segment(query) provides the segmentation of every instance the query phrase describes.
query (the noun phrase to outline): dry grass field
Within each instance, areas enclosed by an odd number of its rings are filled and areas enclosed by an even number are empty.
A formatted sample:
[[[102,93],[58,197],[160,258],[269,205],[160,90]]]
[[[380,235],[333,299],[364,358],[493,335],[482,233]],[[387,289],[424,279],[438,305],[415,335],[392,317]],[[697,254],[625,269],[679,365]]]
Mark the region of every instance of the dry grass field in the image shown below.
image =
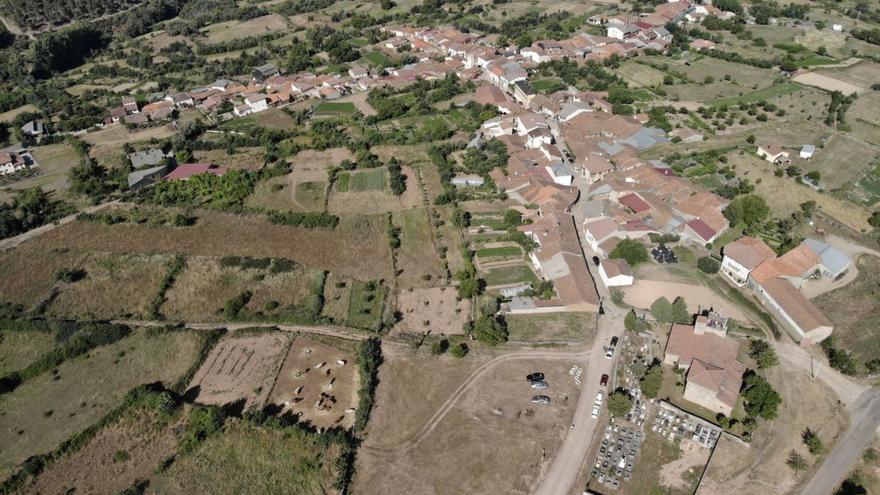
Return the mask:
[[[337,214],[379,214],[411,208],[420,205],[421,201],[414,173],[410,167],[403,167],[403,173],[406,177],[406,190],[399,196],[393,195],[388,186],[385,168],[347,172],[342,173],[333,188],[328,203],[328,211]],[[347,178],[342,177],[347,174]]]
[[[254,192],[247,200],[248,206],[287,211],[323,211],[327,174],[325,167],[304,164],[295,167],[290,173],[279,177],[274,177],[259,183]]]
[[[823,74],[856,86],[867,89],[873,84],[880,80],[880,64],[866,60],[864,60],[848,67],[831,69],[823,72]]]
[[[67,248],[74,250],[105,251],[122,254],[136,254],[177,253],[193,256],[249,256],[257,258],[274,257],[291,259],[309,268],[325,270],[361,280],[391,278],[390,252],[385,231],[385,219],[378,216],[359,216],[343,217],[335,230],[311,229],[273,224],[260,215],[239,215],[198,210],[196,224],[186,229],[137,225],[105,225],[87,222],[72,222],[42,236],[38,242],[48,249]],[[359,256],[352,257],[351,252],[357,252]]]
[[[333,493],[334,463],[339,449],[328,445],[320,438],[292,427],[282,431],[269,428],[259,428],[237,420],[228,420],[223,430],[205,440],[195,451],[178,457],[169,469],[151,479],[147,494],[188,493],[223,493],[232,494],[255,493],[283,493],[293,495],[309,495],[323,493]]]
[[[39,108],[32,104],[27,104],[20,107],[10,110],[6,112],[0,113],[0,122],[11,122],[14,118],[23,113],[29,112],[34,113],[39,111]]]
[[[45,353],[51,351],[55,346],[55,337],[49,332],[19,331],[6,329],[0,326],[0,377],[10,372],[23,369]]]
[[[59,270],[78,267],[85,255],[80,250],[71,250],[62,247],[50,248],[36,242],[31,242],[12,250],[0,254],[0,300],[21,304],[28,308],[32,308],[47,298],[57,279],[56,274]]]
[[[629,83],[636,87],[649,86],[654,86],[663,82],[664,74],[663,72],[646,65],[635,62],[627,62],[619,66],[621,67],[615,71],[620,75]]]
[[[231,155],[227,154],[225,150],[198,150],[194,152],[195,161],[200,162],[208,162],[231,169],[257,170],[263,166],[265,153],[263,149],[259,147],[253,147],[251,148],[239,148],[236,153]]]
[[[777,418],[771,422],[761,421],[753,434],[753,440],[749,448],[745,448],[734,442],[720,442],[713,455],[700,488],[698,495],[718,495],[730,493],[760,493],[770,495],[796,493],[799,485],[810,476],[817,463],[802,444],[801,434],[807,426],[819,435],[827,449],[831,449],[837,437],[845,431],[848,421],[845,410],[838,406],[836,393],[819,381],[814,381],[802,370],[784,360],[780,360],[780,365],[769,370],[767,378],[782,398]],[[791,449],[801,452],[810,465],[810,469],[796,475],[785,463]]]
[[[438,288],[412,289],[402,289],[397,295],[397,309],[402,315],[402,320],[395,326],[395,330],[406,333],[423,334],[429,331],[431,335],[464,335],[463,325],[469,319],[471,303],[469,300],[459,300],[458,293],[454,287],[440,287]]]
[[[140,329],[130,336],[115,343],[95,349],[86,355],[64,362],[51,373],[45,373],[26,382],[11,392],[0,396],[0,413],[4,426],[0,431],[0,478],[6,478],[16,466],[30,456],[51,451],[61,442],[92,424],[118,403],[129,390],[138,385],[159,381],[170,385],[193,365],[202,337],[191,332],[170,332],[154,335]]]
[[[150,478],[161,463],[176,451],[182,431],[182,418],[178,416],[169,421],[149,411],[137,410],[126,413],[117,421],[102,430],[80,450],[72,455],[64,457],[52,464],[41,474],[22,487],[20,493],[120,493],[139,481]]]
[[[400,239],[401,245],[397,252],[398,284],[402,287],[424,287],[435,286],[441,282],[443,275],[441,271],[440,260],[437,254],[437,248],[434,242],[431,223],[426,208],[416,208],[407,210],[398,211],[393,214],[393,223],[401,229]]]
[[[59,291],[46,312],[51,316],[83,319],[134,318],[147,316],[151,301],[158,292],[161,284],[172,262],[172,257],[168,255],[116,255],[104,253],[87,253],[76,266],[87,273],[84,279],[71,284],[58,283]]]
[[[304,422],[318,428],[340,427],[349,429],[354,423],[354,415],[351,409],[357,407],[358,394],[357,390],[358,374],[354,359],[353,346],[351,342],[334,339],[321,339],[299,336],[294,341],[288,352],[269,397],[269,403],[278,408],[279,414],[291,414],[297,416],[300,422]]]
[[[557,361],[525,359],[498,364],[478,379],[428,435],[414,449],[398,454],[380,454],[365,450],[359,455],[355,486],[358,493],[372,494],[402,492],[415,494],[490,493],[532,493],[539,477],[548,468],[567,431],[580,392],[567,372],[571,364],[566,360]],[[422,388],[398,399],[394,412],[398,421],[412,414],[412,404],[424,401],[426,393],[434,394],[433,388],[444,386],[445,380],[439,380],[437,369],[444,375],[443,367],[432,366],[430,373],[434,378]],[[524,378],[526,373],[543,371],[551,387],[543,392],[552,399],[549,405],[532,405],[530,398],[535,395]],[[384,379],[381,383],[375,417],[381,416],[380,410],[394,405],[381,402]],[[378,419],[370,428],[370,435],[374,437],[382,431]],[[508,445],[515,437],[516,448],[503,448],[503,455],[499,455],[499,445]],[[417,375],[407,377],[407,382],[419,382]],[[390,442],[383,433],[380,443]],[[451,386],[456,386],[461,381],[453,380]],[[460,365],[472,359],[469,355]],[[393,428],[401,429],[398,422]]]
[[[252,36],[259,36],[283,30],[288,28],[287,22],[283,17],[273,14],[248,20],[243,22],[239,21],[230,21],[209,25],[201,31],[207,38],[207,44],[214,44]]]
[[[349,308],[349,303],[352,285],[351,281],[339,276],[332,272],[328,274],[324,287],[324,305],[322,309],[322,315],[330,319],[335,323],[343,323],[348,318]]]
[[[596,334],[597,324],[596,315],[592,313],[569,312],[529,315],[506,315],[510,342],[582,342],[591,341]]]
[[[271,331],[229,335],[215,345],[190,383],[186,395],[193,398],[198,403],[213,405],[223,405],[243,401],[243,410],[258,409],[265,405],[283,359],[292,339],[290,334]]]
[[[0,193],[0,197],[11,197],[13,190],[20,190],[35,187],[39,187],[46,191],[64,192],[69,188],[68,173],[70,169],[79,163],[80,159],[71,146],[66,144],[54,144],[33,148],[32,155],[38,166],[38,175],[12,183],[5,187],[12,191],[4,192]]]
[[[248,290],[252,296],[243,310],[250,313],[269,312],[268,304],[273,300],[279,310],[290,305],[300,305],[309,294],[314,278],[319,274],[299,266],[291,271],[275,273],[268,269],[223,266],[220,259],[204,257],[189,257],[184,269],[176,278],[174,285],[166,293],[167,300],[160,309],[162,314],[173,321],[221,321],[227,319],[223,312],[224,304],[229,300]]]

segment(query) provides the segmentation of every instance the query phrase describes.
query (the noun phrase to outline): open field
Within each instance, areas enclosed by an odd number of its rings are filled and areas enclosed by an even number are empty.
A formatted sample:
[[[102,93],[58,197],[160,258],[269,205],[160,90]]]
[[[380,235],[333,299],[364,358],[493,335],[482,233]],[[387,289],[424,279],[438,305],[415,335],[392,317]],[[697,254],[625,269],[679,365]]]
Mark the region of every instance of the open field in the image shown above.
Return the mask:
[[[741,103],[749,103],[772,99],[781,96],[797,92],[801,90],[802,86],[791,83],[783,83],[781,84],[776,84],[757,90],[746,93],[740,96],[719,99],[709,102],[713,105],[737,105]]]
[[[825,75],[832,77],[858,87],[868,89],[873,84],[880,80],[880,63],[873,62],[868,60],[864,60],[856,64],[843,68],[829,69]]]
[[[354,423],[354,415],[350,409],[357,407],[358,399],[357,385],[358,375],[354,358],[353,347],[350,342],[327,339],[318,340],[309,337],[298,336],[290,347],[269,397],[269,404],[278,409],[279,414],[292,414],[298,417],[299,422],[306,423],[318,428],[329,428],[333,427],[350,428]],[[330,341],[335,345],[327,345]]]
[[[846,198],[858,204],[869,206],[873,206],[880,201],[880,162],[865,170],[860,178],[847,186],[844,193]]]
[[[339,214],[349,214],[353,213],[374,214],[390,212],[411,208],[420,204],[420,199],[414,173],[410,167],[403,167],[403,173],[406,177],[406,190],[399,196],[394,195],[387,187],[385,167],[361,171],[341,172],[331,193],[327,209],[332,213]]]
[[[516,285],[526,283],[530,283],[534,284],[538,282],[538,278],[530,267],[524,264],[519,264],[491,269],[486,272],[483,277],[489,287],[495,286]]]
[[[880,260],[872,256],[864,255],[859,258],[857,263],[859,274],[855,281],[844,287],[817,297],[814,302],[817,306],[835,326],[834,336],[837,343],[863,361],[880,358],[880,337],[877,323],[880,319]]]
[[[163,419],[153,411],[141,409],[126,412],[119,420],[103,429],[78,452],[60,459],[21,489],[21,493],[119,493],[134,485],[138,481],[150,478],[160,464],[176,451],[182,432],[182,418],[178,415]]]
[[[423,334],[429,331],[431,335],[455,335],[464,334],[463,324],[470,318],[470,300],[459,300],[457,289],[450,287],[441,287],[439,288],[415,289],[401,290],[397,296],[397,307],[402,316],[402,320],[396,325],[395,330],[408,333]]]
[[[845,134],[835,133],[829,138],[821,149],[817,149],[811,160],[805,161],[798,159],[793,160],[795,164],[801,167],[806,171],[819,170],[822,175],[822,184],[829,189],[837,189],[858,178],[875,161],[880,158],[880,152],[869,146],[849,137]]]
[[[29,112],[34,113],[39,111],[39,108],[32,104],[27,104],[20,107],[10,110],[6,112],[0,113],[0,122],[11,122],[14,118],[23,113]]]
[[[387,287],[372,282],[366,283],[355,280],[351,282],[351,288],[349,292],[348,312],[345,324],[351,327],[365,329],[376,330],[381,322],[389,291]]]
[[[316,115],[353,114],[357,109],[353,102],[329,102],[325,101],[316,105],[314,110]]]
[[[306,495],[332,492],[333,470],[336,448],[327,446],[320,438],[293,427],[282,430],[259,428],[237,420],[229,420],[222,431],[208,438],[192,452],[181,456],[165,471],[152,479],[147,493],[284,493],[294,495]]]
[[[865,89],[861,86],[844,81],[827,75],[814,72],[807,72],[798,75],[792,78],[793,81],[803,84],[820,88],[831,92],[838,91],[847,96],[853,94],[861,93]]]
[[[851,134],[856,137],[876,145],[880,145],[880,91],[873,91],[859,96],[856,103],[849,110],[847,114],[847,121],[852,128]]]
[[[275,210],[302,211],[323,211],[326,186],[326,181],[328,177],[327,169],[336,165],[350,154],[347,149],[329,150],[326,155],[320,155],[311,151],[301,152],[292,159],[292,171],[288,174],[262,181],[257,186],[254,192],[247,200],[248,206],[265,208]]]
[[[202,29],[202,33],[206,35],[208,44],[214,44],[251,36],[259,36],[282,30],[287,29],[287,22],[283,17],[273,14],[248,20],[243,22],[239,21],[228,21],[210,25]]]
[[[130,336],[115,343],[95,349],[86,355],[64,362],[51,373],[46,373],[24,383],[12,392],[0,396],[0,413],[5,427],[0,430],[0,445],[5,446],[0,452],[0,477],[6,478],[17,465],[30,456],[51,451],[62,441],[92,424],[118,402],[134,386],[157,381],[170,385],[192,366],[199,346],[200,336],[190,332],[167,332],[156,335],[140,329]]]
[[[331,272],[328,275],[324,285],[324,304],[322,310],[322,316],[329,318],[335,323],[342,324],[348,317],[348,310],[352,281],[338,276]]]
[[[345,173],[347,172],[340,173],[338,189],[341,192],[348,192],[383,191],[386,183],[385,178],[385,168],[375,168],[375,169]],[[343,184],[347,185],[343,190]],[[348,177],[344,178],[347,173]]]
[[[185,229],[136,225],[116,225],[110,226],[88,222],[72,222],[41,236],[38,242],[49,249],[63,248],[120,253],[177,253],[193,256],[248,256],[258,258],[275,257],[291,259],[309,268],[327,270],[350,277],[362,279],[391,278],[390,251],[385,233],[385,218],[375,216],[360,216],[342,217],[336,229],[313,229],[273,224],[260,215],[239,215],[199,210],[197,224]],[[358,257],[349,256],[354,249],[359,253]]]
[[[767,379],[782,398],[777,418],[770,422],[761,420],[753,434],[750,447],[746,448],[733,441],[721,441],[716,448],[697,495],[718,495],[730,493],[744,493],[783,494],[800,492],[797,488],[803,480],[808,479],[817,462],[802,445],[801,434],[807,426],[817,433],[829,451],[836,438],[845,431],[848,423],[845,410],[839,406],[834,392],[821,381],[813,381],[806,372],[784,360],[780,360],[780,364],[767,372]],[[811,467],[805,472],[796,474],[784,463],[792,449],[801,452]]]
[[[492,368],[475,383],[426,437],[411,450],[381,458],[368,451],[359,454],[359,463],[354,486],[358,493],[372,494],[398,492],[415,494],[490,493],[529,493],[534,490],[538,477],[547,469],[568,430],[579,392],[568,372],[571,363],[564,360],[523,359],[500,364]],[[550,405],[534,405],[529,400],[535,393],[524,379],[526,373],[543,371],[551,387],[541,392],[552,398]],[[433,380],[410,396],[402,395],[405,403],[393,409],[397,420],[412,413],[412,397],[419,397],[421,403],[428,391],[446,382],[435,375]],[[370,427],[371,437],[383,432],[381,443],[390,442],[381,426],[382,422],[378,420]],[[516,448],[507,448],[499,456],[498,445],[509,445],[513,438],[517,439]],[[376,403],[379,409],[394,406],[381,402],[385,396],[380,393]],[[386,379],[380,373],[380,391]],[[429,373],[436,375],[438,366],[434,365]],[[406,377],[406,381],[417,381],[417,377]],[[453,358],[442,357],[437,364]],[[401,395],[399,387],[394,395]],[[469,355],[462,364],[472,359]],[[402,429],[395,423],[394,430]]]
[[[546,342],[551,341],[580,342],[591,341],[596,334],[597,326],[596,315],[592,313],[574,312],[551,313],[528,315],[506,315],[505,318],[507,322],[510,341],[521,342]]]
[[[51,332],[21,331],[7,329],[0,327],[0,377],[10,372],[23,369],[45,353],[51,351],[55,346],[55,339]]]
[[[323,151],[315,150],[305,150],[300,152],[288,160],[295,172],[300,171],[301,173],[310,172],[309,180],[314,180],[314,176],[323,179],[327,179],[327,169],[338,165],[344,160],[354,161],[355,157],[347,148],[331,148]]]
[[[662,84],[664,76],[663,72],[647,65],[636,62],[626,62],[619,67],[616,72],[622,76],[626,81],[632,83],[636,86],[652,86]]]
[[[80,159],[72,147],[66,144],[55,144],[51,145],[33,147],[32,155],[37,165],[38,175],[21,180],[10,184],[4,187],[14,190],[20,190],[35,187],[40,187],[46,191],[62,192],[68,190],[68,173],[70,169],[79,163]],[[11,193],[1,192],[0,197],[7,196],[11,197]]]
[[[401,244],[397,252],[398,284],[403,287],[422,287],[436,285],[441,282],[443,275],[436,246],[433,239],[431,222],[426,208],[415,208],[394,212],[393,217],[393,223],[401,229],[400,238]]]
[[[373,52],[368,52],[363,55],[362,59],[368,63],[368,64],[378,68],[388,67],[394,64],[394,60],[383,52],[379,51],[371,51]]]
[[[160,309],[161,313],[171,320],[180,321],[209,321],[226,320],[231,317],[223,312],[225,303],[247,291],[251,294],[247,303],[242,309],[242,313],[269,314],[276,310],[281,311],[290,306],[299,306],[306,300],[320,272],[314,272],[299,265],[284,271],[276,271],[269,266],[249,268],[236,266],[226,266],[220,258],[192,257],[187,259],[184,270],[177,275],[175,283],[166,293],[167,300]]]
[[[199,162],[209,162],[230,169],[257,170],[263,166],[265,159],[265,153],[263,149],[259,147],[251,148],[239,148],[234,155],[227,154],[225,150],[220,149],[214,150],[198,150],[193,153],[195,160]]]
[[[47,312],[50,316],[83,319],[104,319],[117,317],[135,318],[148,316],[151,301],[159,291],[162,282],[172,263],[172,257],[168,255],[119,255],[103,253],[87,253],[73,268],[79,268],[87,272],[85,278],[71,284],[57,283],[58,294],[52,301]]]

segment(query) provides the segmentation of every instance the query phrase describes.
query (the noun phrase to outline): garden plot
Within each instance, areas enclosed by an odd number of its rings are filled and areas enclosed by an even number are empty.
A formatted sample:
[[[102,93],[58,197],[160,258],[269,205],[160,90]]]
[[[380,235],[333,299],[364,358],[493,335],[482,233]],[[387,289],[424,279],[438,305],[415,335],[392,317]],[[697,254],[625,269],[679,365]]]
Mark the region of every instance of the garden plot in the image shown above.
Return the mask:
[[[411,208],[422,204],[416,179],[412,167],[404,166],[401,171],[406,177],[406,190],[399,196],[392,194],[387,185],[386,169],[382,167],[366,170],[357,170],[340,172],[330,197],[328,205],[329,212],[337,214],[376,214],[396,211]]]
[[[806,72],[795,76],[791,80],[805,85],[812,86],[831,92],[838,91],[847,96],[853,94],[862,93],[865,89],[861,86],[819,73],[815,72]]]
[[[312,338],[300,336],[295,339],[288,352],[269,397],[269,403],[281,414],[289,414],[297,416],[298,420],[319,428],[341,427],[350,428],[354,423],[358,395],[357,391],[358,375],[353,353],[350,348],[350,344],[341,342],[333,345]]]
[[[260,408],[265,405],[285,352],[290,344],[291,338],[289,334],[271,331],[232,335],[224,339],[215,346],[191,381],[186,394],[199,403],[213,405],[224,405],[240,401],[244,402],[242,409]]]
[[[396,331],[419,334],[429,332],[433,335],[464,335],[463,326],[470,316],[470,310],[471,304],[469,300],[460,300],[456,289],[452,287],[401,290],[397,297],[397,307],[403,318],[395,327]]]

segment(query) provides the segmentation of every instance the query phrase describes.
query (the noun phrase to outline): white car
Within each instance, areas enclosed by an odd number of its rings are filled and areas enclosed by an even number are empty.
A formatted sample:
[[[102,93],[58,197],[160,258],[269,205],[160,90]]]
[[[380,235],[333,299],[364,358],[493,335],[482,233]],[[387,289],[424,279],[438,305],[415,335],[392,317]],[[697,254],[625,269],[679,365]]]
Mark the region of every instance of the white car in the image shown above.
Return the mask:
[[[600,406],[595,404],[592,410],[591,417],[594,419],[598,418],[600,410]]]
[[[607,347],[606,350],[606,355],[605,353],[606,358],[611,359],[612,359],[614,351],[614,348],[612,347]]]
[[[603,402],[604,398],[604,393],[603,391],[599,391],[596,397],[595,404],[600,407]]]

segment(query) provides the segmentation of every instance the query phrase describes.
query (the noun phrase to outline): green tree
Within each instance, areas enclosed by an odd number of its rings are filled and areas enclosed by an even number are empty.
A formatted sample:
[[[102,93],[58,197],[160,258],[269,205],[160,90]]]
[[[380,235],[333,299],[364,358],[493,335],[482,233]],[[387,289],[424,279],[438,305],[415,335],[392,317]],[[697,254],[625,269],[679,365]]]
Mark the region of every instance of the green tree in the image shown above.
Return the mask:
[[[655,398],[657,397],[663,381],[663,369],[661,365],[657,364],[651,366],[644,375],[641,380],[640,387],[643,394],[649,398]]]
[[[671,323],[673,320],[673,312],[672,305],[666,298],[662,296],[653,302],[650,309],[652,315],[658,323]]]
[[[824,446],[822,440],[814,431],[809,428],[805,428],[801,435],[803,443],[807,446],[808,450],[811,454],[816,456],[821,455],[824,451]]]
[[[611,288],[611,298],[613,303],[619,306],[623,304],[624,300],[624,294],[622,290],[618,288]]]
[[[766,369],[778,365],[778,357],[773,347],[765,341],[761,339],[757,339],[750,342],[749,347],[749,356],[756,361],[759,369]]]
[[[449,348],[449,341],[446,339],[441,339],[434,342],[431,347],[431,351],[433,355],[439,355],[445,353]]]
[[[796,452],[797,451],[792,450],[787,458],[786,463],[790,468],[796,472],[799,472],[807,469],[807,465],[806,461],[803,456]]]
[[[692,322],[693,318],[687,307],[687,304],[683,297],[677,297],[671,306],[672,313],[671,318],[673,323],[682,323],[687,324]]]
[[[624,321],[624,326],[626,330],[631,331],[641,331],[646,329],[648,325],[645,321],[639,319],[633,310],[630,310],[626,315]]]
[[[698,268],[705,273],[710,274],[714,274],[718,272],[721,265],[719,261],[714,258],[710,256],[703,256],[698,259],[697,264]]]
[[[450,353],[452,356],[459,359],[465,357],[469,351],[469,347],[464,343],[460,343],[451,347]]]
[[[638,241],[630,239],[625,239],[620,241],[616,247],[611,252],[609,257],[615,259],[623,259],[632,266],[648,261],[649,257],[647,249]]]
[[[758,225],[768,217],[770,210],[764,199],[759,196],[752,194],[736,197],[724,210],[724,215],[728,220],[732,227],[741,222],[745,223],[749,228]]]
[[[745,410],[749,415],[766,419],[775,419],[778,407],[782,400],[778,394],[764,378],[756,374],[752,373],[745,378],[743,396],[745,403]]]
[[[503,320],[490,315],[485,315],[478,318],[474,324],[473,333],[477,340],[493,346],[507,341],[508,333],[506,326]]]
[[[629,394],[623,391],[615,391],[608,397],[607,406],[611,415],[617,417],[623,417],[632,409],[633,401]]]

